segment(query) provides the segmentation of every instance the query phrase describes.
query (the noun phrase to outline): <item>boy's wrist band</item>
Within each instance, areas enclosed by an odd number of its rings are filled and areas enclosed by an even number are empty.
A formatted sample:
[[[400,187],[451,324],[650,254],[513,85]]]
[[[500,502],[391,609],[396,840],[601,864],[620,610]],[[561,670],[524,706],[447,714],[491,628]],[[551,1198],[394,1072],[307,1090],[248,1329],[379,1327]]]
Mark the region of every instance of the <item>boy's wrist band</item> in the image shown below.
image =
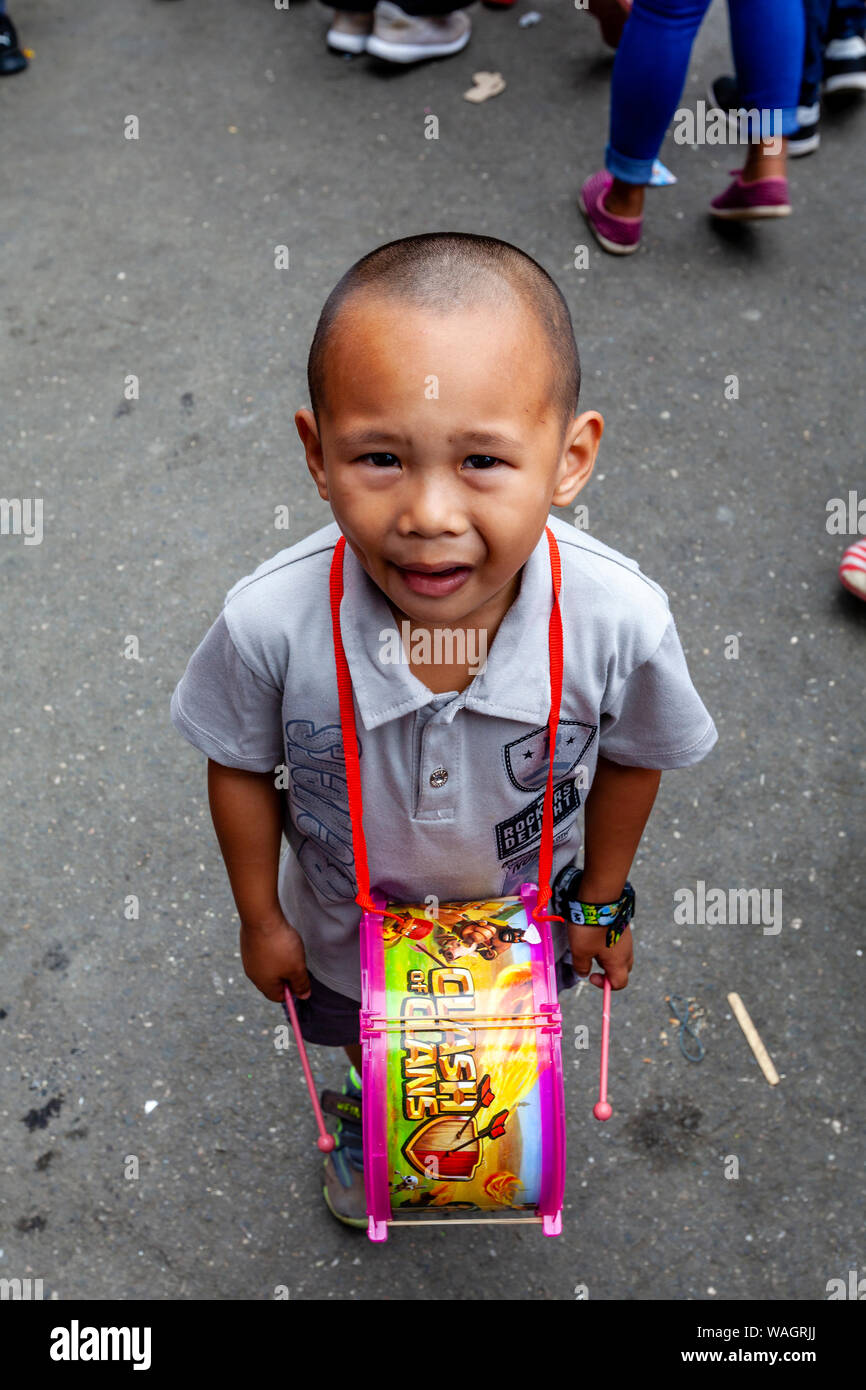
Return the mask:
[[[635,892],[630,882],[626,881],[622,894],[617,901],[603,904],[584,902],[580,896],[580,885],[584,871],[574,866],[569,866],[557,876],[553,886],[555,910],[573,924],[606,928],[605,946],[609,948],[616,945],[624,931],[633,919],[635,907]]]

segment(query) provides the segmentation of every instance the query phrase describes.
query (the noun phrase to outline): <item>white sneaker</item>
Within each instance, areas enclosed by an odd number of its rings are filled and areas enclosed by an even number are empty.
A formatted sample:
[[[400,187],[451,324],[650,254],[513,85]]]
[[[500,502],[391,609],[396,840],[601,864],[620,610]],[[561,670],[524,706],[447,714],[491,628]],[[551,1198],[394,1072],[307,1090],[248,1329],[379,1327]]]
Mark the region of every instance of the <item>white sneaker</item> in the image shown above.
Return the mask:
[[[358,54],[364,52],[373,28],[373,12],[351,12],[335,10],[332,24],[326,35],[326,42],[330,48],[345,53]]]
[[[375,10],[373,32],[366,45],[367,52],[387,61],[406,64],[430,58],[448,56],[457,53],[467,45],[471,34],[471,20],[462,9],[443,16],[410,16],[390,0],[379,0]]]

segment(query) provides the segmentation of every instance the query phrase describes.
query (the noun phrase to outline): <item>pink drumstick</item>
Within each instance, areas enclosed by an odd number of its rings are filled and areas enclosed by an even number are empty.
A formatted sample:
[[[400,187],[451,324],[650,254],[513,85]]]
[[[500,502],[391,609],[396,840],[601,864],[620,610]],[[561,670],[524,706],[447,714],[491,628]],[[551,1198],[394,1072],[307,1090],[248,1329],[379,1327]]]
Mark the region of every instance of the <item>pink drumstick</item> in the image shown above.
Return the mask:
[[[298,1020],[292,995],[288,987],[284,985],[284,997],[291,1021],[319,1133],[316,1146],[323,1152],[331,1152],[335,1146],[335,1137],[326,1131],[318,1098]]]
[[[612,1114],[612,1108],[607,1099],[608,1067],[610,1031],[610,1014],[611,986],[609,978],[605,974],[603,989],[602,1012],[602,1030],[599,1093],[599,1098],[593,1109],[594,1117],[602,1122],[608,1120]]]

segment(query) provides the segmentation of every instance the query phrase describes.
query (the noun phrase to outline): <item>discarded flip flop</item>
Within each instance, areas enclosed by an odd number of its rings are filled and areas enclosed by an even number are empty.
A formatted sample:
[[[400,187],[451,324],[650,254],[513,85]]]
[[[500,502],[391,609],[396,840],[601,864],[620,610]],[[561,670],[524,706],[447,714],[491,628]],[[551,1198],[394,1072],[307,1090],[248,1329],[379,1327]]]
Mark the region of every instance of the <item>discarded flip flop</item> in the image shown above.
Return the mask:
[[[479,103],[501,93],[507,85],[501,73],[497,72],[480,71],[473,74],[474,86],[464,93],[464,99],[475,103]]]

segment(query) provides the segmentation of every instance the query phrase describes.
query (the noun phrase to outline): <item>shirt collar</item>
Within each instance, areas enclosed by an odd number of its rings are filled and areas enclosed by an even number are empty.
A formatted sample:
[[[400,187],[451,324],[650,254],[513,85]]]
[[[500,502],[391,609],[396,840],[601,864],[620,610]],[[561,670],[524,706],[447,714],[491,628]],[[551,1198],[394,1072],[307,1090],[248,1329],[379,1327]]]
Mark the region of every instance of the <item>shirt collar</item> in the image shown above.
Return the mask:
[[[548,541],[544,532],[523,568],[519,593],[504,617],[489,650],[486,665],[447,707],[454,714],[461,706],[482,714],[539,725],[547,722],[550,704],[548,629],[552,600],[552,586]],[[395,620],[381,589],[372,581],[347,544],[344,555],[344,593],[340,610],[341,633],[356,703],[367,731],[425,706],[437,697],[410,671],[408,661],[386,664],[381,658],[386,633],[395,631]]]

